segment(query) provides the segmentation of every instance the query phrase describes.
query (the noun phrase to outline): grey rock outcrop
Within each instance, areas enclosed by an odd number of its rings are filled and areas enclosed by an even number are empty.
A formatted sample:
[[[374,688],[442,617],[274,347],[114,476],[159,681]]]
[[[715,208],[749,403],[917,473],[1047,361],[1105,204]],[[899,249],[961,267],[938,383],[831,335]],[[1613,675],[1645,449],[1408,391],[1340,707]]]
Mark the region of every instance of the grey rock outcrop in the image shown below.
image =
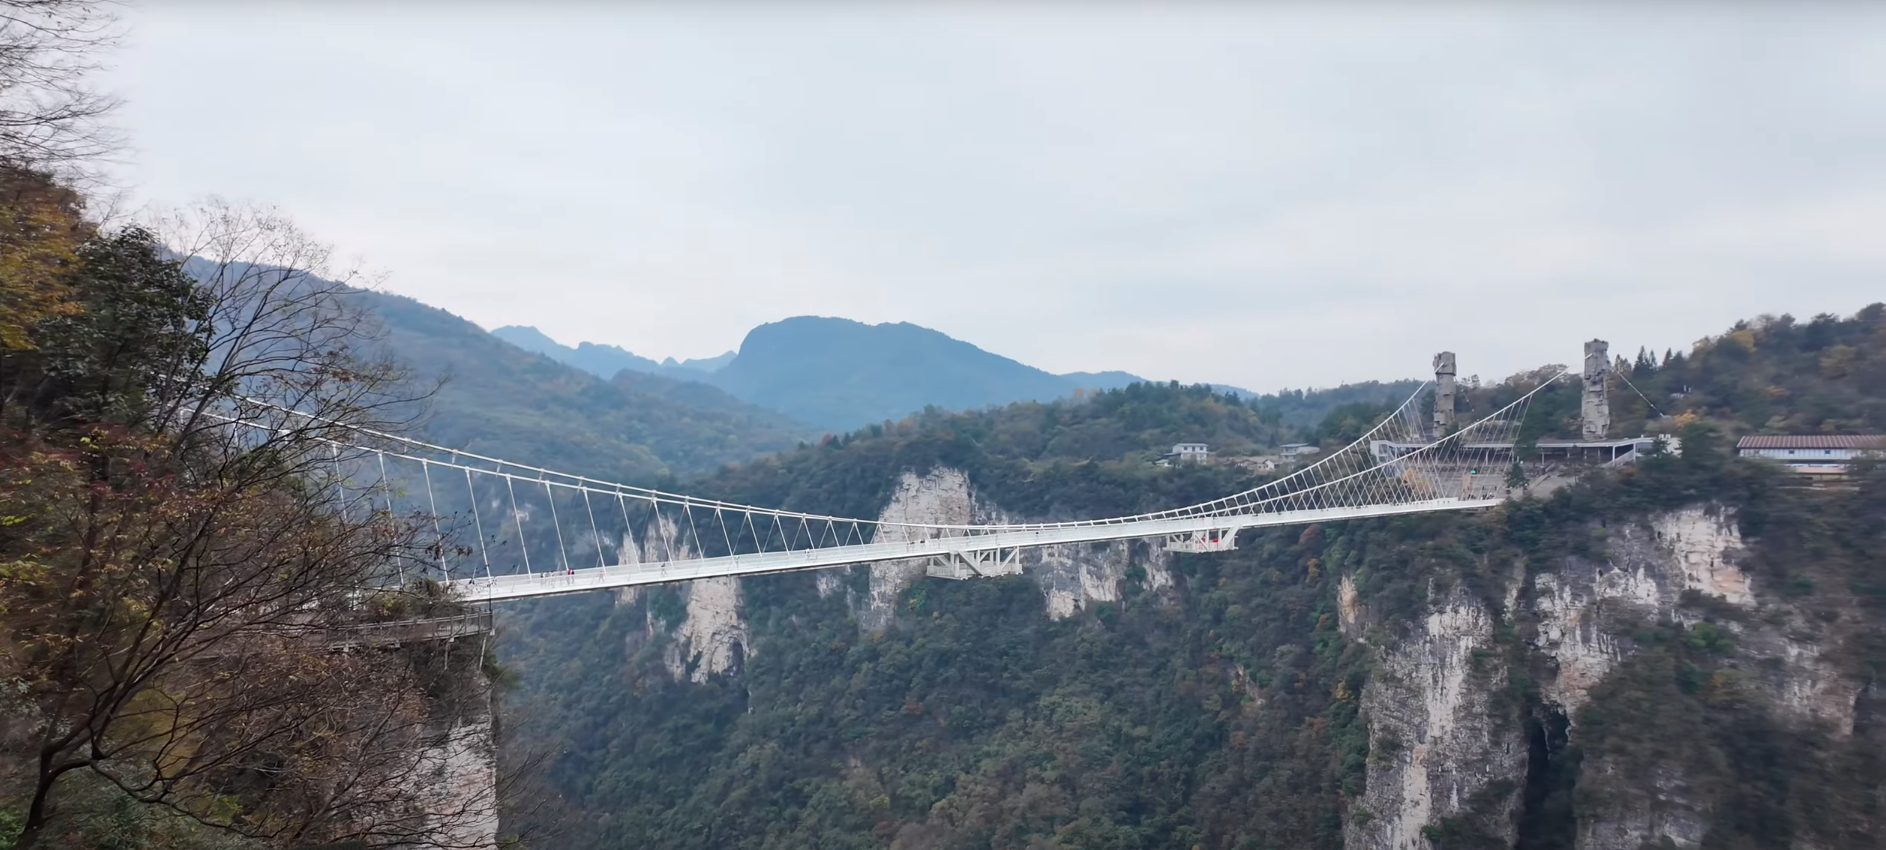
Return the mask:
[[[1720,510],[1696,507],[1654,515],[1644,522],[1590,529],[1602,542],[1597,556],[1570,556],[1534,566],[1526,593],[1518,576],[1505,598],[1505,617],[1525,617],[1537,626],[1529,647],[1545,665],[1539,691],[1543,710],[1560,712],[1571,721],[1570,737],[1578,740],[1577,714],[1599,684],[1635,651],[1632,629],[1659,622],[1698,623],[1700,605],[1748,613],[1719,620],[1716,626],[1733,633],[1742,668],[1757,670],[1771,709],[1789,722],[1818,725],[1838,737],[1855,734],[1857,704],[1865,702],[1863,685],[1830,661],[1810,617],[1775,599],[1763,599],[1740,564],[1748,557],[1734,517]],[[1377,669],[1362,697],[1372,743],[1366,789],[1345,826],[1345,844],[1353,850],[1426,850],[1443,819],[1466,820],[1481,834],[1512,842],[1528,766],[1526,731],[1507,707],[1504,715],[1492,701],[1508,681],[1494,638],[1503,623],[1482,601],[1456,590],[1436,595],[1424,620],[1377,647]],[[1626,770],[1619,753],[1586,751],[1581,767],[1577,850],[1634,850],[1668,841],[1681,848],[1702,842],[1715,804],[1705,782],[1679,764],[1658,765],[1650,775]],[[1336,596],[1341,631],[1352,640],[1369,641],[1368,609],[1352,578],[1344,577]]]
[[[1381,655],[1375,673],[1362,694],[1362,709],[1369,719],[1370,753],[1366,789],[1345,827],[1345,847],[1360,850],[1427,850],[1433,845],[1424,831],[1444,818],[1472,818],[1481,831],[1511,842],[1515,836],[1517,806],[1527,758],[1526,737],[1492,702],[1504,685],[1507,671],[1487,651],[1493,641],[1497,621],[1481,602],[1455,590],[1414,631]]]

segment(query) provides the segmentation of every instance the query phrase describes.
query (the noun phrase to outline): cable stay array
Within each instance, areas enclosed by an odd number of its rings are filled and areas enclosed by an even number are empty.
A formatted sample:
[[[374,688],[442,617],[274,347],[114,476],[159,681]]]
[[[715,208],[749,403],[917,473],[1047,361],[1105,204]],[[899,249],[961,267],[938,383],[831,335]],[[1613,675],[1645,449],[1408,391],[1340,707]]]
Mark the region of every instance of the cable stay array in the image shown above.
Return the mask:
[[[338,511],[377,511],[418,524],[437,542],[387,577],[390,584],[431,578],[465,601],[484,602],[611,588],[916,559],[928,560],[936,574],[966,577],[1016,572],[1016,552],[1036,547],[1150,538],[1187,552],[1229,549],[1241,529],[1484,507],[1499,503],[1527,479],[1512,452],[1531,400],[1557,376],[1471,424],[1437,434],[1422,412],[1426,383],[1381,421],[1346,445],[1273,480],[1208,502],[1130,515],[1062,522],[950,524],[833,516],[740,504],[591,478],[326,420],[290,409],[242,400],[217,417],[236,432],[273,433],[295,426],[319,427],[329,456],[309,466],[308,485],[332,493]]]

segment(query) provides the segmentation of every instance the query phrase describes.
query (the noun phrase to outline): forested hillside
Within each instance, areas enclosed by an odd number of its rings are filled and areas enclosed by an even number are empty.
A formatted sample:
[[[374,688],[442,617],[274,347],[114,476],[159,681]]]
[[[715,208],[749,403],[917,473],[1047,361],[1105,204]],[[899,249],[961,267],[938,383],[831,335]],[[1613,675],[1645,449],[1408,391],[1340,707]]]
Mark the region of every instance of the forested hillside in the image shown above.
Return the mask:
[[[1886,772],[1876,681],[1886,653],[1886,471],[1866,468],[1847,489],[1809,490],[1769,465],[1731,458],[1722,428],[1870,422],[1869,358],[1885,336],[1878,307],[1822,322],[1817,349],[1739,328],[1632,380],[1649,395],[1689,374],[1688,389],[1655,427],[1680,430],[1685,450],[1482,515],[1436,515],[1245,533],[1234,552],[1195,554],[1098,547],[1062,554],[1079,569],[1078,605],[1053,608],[1065,570],[1042,560],[1020,576],[957,582],[920,578],[896,591],[882,630],[861,626],[885,578],[877,571],[744,579],[736,615],[745,651],[721,673],[674,663],[686,622],[706,614],[683,586],[620,598],[598,595],[517,606],[503,653],[521,677],[513,712],[531,721],[521,733],[559,753],[545,779],[560,797],[569,847],[1238,848],[1510,847],[1633,850],[1662,834],[1707,847],[1876,847]],[[966,472],[979,502],[1026,519],[1105,515],[1218,495],[1252,479],[1228,467],[1154,468],[1145,459],[1175,439],[1261,447],[1290,434],[1339,438],[1378,400],[1331,404],[1312,427],[1287,425],[1274,411],[1329,403],[1314,393],[1245,406],[1201,388],[1141,385],[1076,401],[917,417],[716,474],[696,488],[718,497],[871,517],[897,492],[899,475],[949,467]],[[1564,419],[1578,397],[1570,385],[1539,408],[1546,420]],[[1767,407],[1709,402],[1759,381]],[[1842,370],[1795,376],[1796,360],[1826,361],[1836,345]],[[1681,552],[1730,545],[1700,575]],[[1602,589],[1631,576],[1643,588],[1624,598]]]
[[[490,335],[464,319],[400,296],[362,291],[355,296],[385,322],[388,345],[421,383],[446,379],[432,399],[425,427],[428,440],[519,462],[564,469],[616,480],[647,480],[674,475],[696,474],[786,448],[813,435],[810,427],[749,404],[703,384],[631,372],[609,382],[544,355],[528,352]]]
[[[1625,429],[1658,413],[1719,421],[1732,429],[1773,433],[1845,433],[1886,431],[1886,304],[1875,303],[1846,318],[1822,314],[1804,322],[1785,315],[1742,322],[1723,335],[1698,342],[1691,351],[1667,350],[1662,357],[1644,349],[1619,372],[1630,382],[1613,390],[1614,415]]]

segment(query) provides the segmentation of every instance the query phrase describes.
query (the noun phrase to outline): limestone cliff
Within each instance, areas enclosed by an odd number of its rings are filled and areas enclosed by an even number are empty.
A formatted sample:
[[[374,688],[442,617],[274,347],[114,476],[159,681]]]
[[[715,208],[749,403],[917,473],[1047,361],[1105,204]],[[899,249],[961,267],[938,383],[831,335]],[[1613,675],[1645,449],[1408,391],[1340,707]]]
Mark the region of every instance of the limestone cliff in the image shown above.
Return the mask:
[[[1413,633],[1382,654],[1373,678],[1363,691],[1362,707],[1369,720],[1371,754],[1365,793],[1345,827],[1345,847],[1387,850],[1426,850],[1433,845],[1424,831],[1443,818],[1470,817],[1481,820],[1480,831],[1511,844],[1515,823],[1511,816],[1516,807],[1527,758],[1526,737],[1494,706],[1495,696],[1505,685],[1506,671],[1491,652],[1497,620],[1482,603],[1456,590],[1422,621]]]
[[[1136,565],[1144,572],[1146,587],[1151,590],[1170,588],[1174,584],[1170,568],[1170,554],[1157,542],[1116,541],[1105,544],[1076,544],[1048,547],[1023,560],[1024,571],[1035,578],[1046,598],[1048,617],[1055,619],[1070,617],[1094,602],[1115,602],[1121,598],[1121,584]]]
[[[430,715],[425,725],[425,743],[416,753],[411,775],[414,797],[436,830],[438,841],[428,846],[445,850],[470,850],[497,847],[499,835],[498,718],[494,688],[481,664],[489,633],[444,644],[421,644],[409,650],[428,683]]]
[[[972,491],[967,476],[959,470],[938,468],[921,477],[907,471],[901,476],[889,502],[876,519],[882,523],[875,539],[884,542],[906,542],[931,536],[927,530],[899,524],[928,524],[951,525],[1006,521],[979,504]],[[853,600],[860,628],[869,632],[882,631],[892,621],[898,596],[909,586],[928,572],[927,560],[910,560],[871,564],[869,586],[863,598]],[[821,584],[822,591],[830,585]]]
[[[633,645],[665,631],[669,639],[662,653],[663,665],[673,679],[700,682],[715,674],[737,672],[753,652],[744,612],[744,598],[739,579],[730,577],[695,580],[671,588],[684,598],[685,613],[678,623],[664,624],[649,610],[642,634],[628,636]],[[684,533],[666,515],[649,521],[639,542],[626,538],[620,545],[624,564],[686,559],[693,551]],[[625,606],[641,603],[646,597],[641,588],[626,588],[616,591],[616,605]]]
[[[417,776],[422,788],[421,795],[429,811],[436,813],[444,834],[436,847],[456,849],[497,847],[499,830],[497,750],[492,700],[486,683],[482,705],[447,720],[446,727],[420,756],[422,767]]]
[[[669,672],[675,679],[688,678],[698,683],[717,673],[738,672],[751,651],[740,583],[738,578],[724,577],[698,580],[685,584],[686,616],[675,628],[664,654],[664,661]]]
[[[1048,616],[1055,619],[1071,616],[1093,602],[1112,602],[1120,599],[1120,584],[1137,562],[1149,589],[1157,590],[1173,586],[1168,554],[1158,545],[1121,541],[1107,544],[1075,544],[1045,547],[1020,553],[1016,563],[1021,573],[1034,577],[1044,594]],[[891,525],[881,526],[879,539],[893,541],[914,540],[930,531],[903,525],[949,525],[1026,522],[978,499],[965,473],[942,466],[922,476],[906,471],[878,520]],[[915,581],[933,572],[927,559],[871,564],[869,591],[853,601],[861,630],[879,633],[893,621],[898,596]],[[842,587],[842,574],[828,570],[819,577],[820,593],[829,595]]]
[[[1577,714],[1599,684],[1637,650],[1633,630],[1665,621],[1693,627],[1708,607],[1728,615],[1715,620],[1734,637],[1735,663],[1749,670],[1768,704],[1785,722],[1824,729],[1839,737],[1853,735],[1864,686],[1824,657],[1833,640],[1803,611],[1760,592],[1739,564],[1748,555],[1733,515],[1718,508],[1693,507],[1588,531],[1602,543],[1591,553],[1532,565],[1530,580],[1516,575],[1502,611],[1459,589],[1433,594],[1425,619],[1379,643],[1376,670],[1361,700],[1371,730],[1367,787],[1345,826],[1345,846],[1354,850],[1426,850],[1449,823],[1465,824],[1477,835],[1511,847],[1523,803],[1520,790],[1545,754],[1530,745],[1527,721],[1505,691],[1512,657],[1495,636],[1532,626],[1525,644],[1540,675],[1536,712],[1563,717],[1571,742],[1581,740]],[[1708,783],[1678,762],[1659,763],[1651,773],[1624,771],[1616,751],[1587,752],[1578,772],[1580,802],[1576,846],[1581,850],[1636,850],[1646,845],[1698,846],[1708,829],[1714,801]],[[1368,611],[1352,577],[1344,577],[1336,603],[1344,635],[1360,641],[1368,634]]]
[[[1633,623],[1690,617],[1681,607],[1684,591],[1695,591],[1744,608],[1754,604],[1748,579],[1735,563],[1743,548],[1732,518],[1698,507],[1652,517],[1648,524],[1622,526],[1603,530],[1608,558],[1601,560],[1571,556],[1534,575],[1531,608],[1538,621],[1536,647],[1550,661],[1551,675],[1542,685],[1546,700],[1569,715],[1583,704],[1589,691],[1628,650],[1628,640],[1620,637]]]
[[[1533,608],[1540,624],[1535,645],[1554,667],[1543,688],[1546,699],[1571,717],[1576,738],[1576,709],[1586,701],[1592,687],[1633,650],[1631,625],[1666,620],[1692,624],[1699,618],[1687,599],[1710,600],[1741,616],[1721,621],[1749,668],[1763,670],[1758,680],[1767,704],[1788,723],[1821,725],[1841,738],[1853,734],[1855,703],[1862,687],[1822,658],[1822,642],[1806,613],[1779,599],[1760,597],[1737,562],[1747,555],[1733,515],[1721,510],[1697,507],[1654,516],[1647,524],[1607,528],[1606,559],[1567,557],[1553,570],[1536,575]],[[1577,846],[1582,850],[1631,850],[1667,839],[1681,848],[1702,842],[1715,801],[1706,783],[1677,764],[1661,765],[1650,779],[1624,777],[1615,751],[1587,756],[1580,781],[1584,791]]]

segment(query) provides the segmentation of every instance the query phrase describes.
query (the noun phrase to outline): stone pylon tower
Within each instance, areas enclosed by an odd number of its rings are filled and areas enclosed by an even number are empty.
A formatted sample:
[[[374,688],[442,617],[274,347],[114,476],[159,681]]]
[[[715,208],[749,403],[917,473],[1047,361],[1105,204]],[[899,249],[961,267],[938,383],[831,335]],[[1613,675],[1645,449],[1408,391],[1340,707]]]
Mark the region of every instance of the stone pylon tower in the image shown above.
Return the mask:
[[[1606,383],[1611,364],[1608,354],[1608,342],[1601,340],[1592,340],[1584,345],[1583,395],[1581,407],[1582,437],[1586,442],[1607,439],[1610,420]]]
[[[1444,436],[1455,420],[1456,378],[1456,358],[1454,352],[1439,352],[1433,359],[1436,390],[1434,413],[1434,429],[1436,437]]]

